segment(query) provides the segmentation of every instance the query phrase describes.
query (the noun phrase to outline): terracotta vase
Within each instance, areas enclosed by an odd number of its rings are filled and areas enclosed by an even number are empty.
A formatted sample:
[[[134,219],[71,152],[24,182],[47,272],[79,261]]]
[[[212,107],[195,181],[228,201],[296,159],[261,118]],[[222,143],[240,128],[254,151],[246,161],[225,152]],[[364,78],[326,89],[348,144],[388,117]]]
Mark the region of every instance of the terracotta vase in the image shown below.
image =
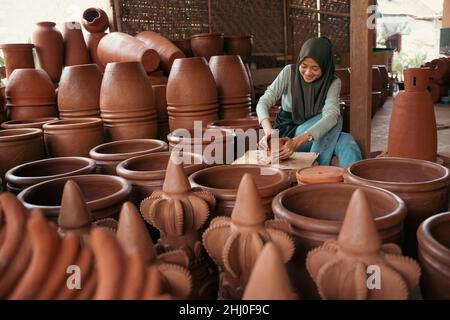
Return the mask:
[[[119,32],[112,32],[103,37],[98,44],[97,53],[100,60],[105,67],[108,63],[119,62],[141,62],[146,72],[151,72],[157,69],[160,63],[160,58],[157,52],[147,46],[141,41],[125,33]]]
[[[98,56],[97,49],[100,41],[105,35],[106,37],[106,33],[89,33],[86,37],[86,44],[89,51],[90,57],[93,63],[97,64],[98,67],[102,73],[104,72],[105,68],[105,67]]]
[[[450,231],[450,212],[432,216],[423,222],[418,230],[417,234],[419,245],[418,258],[422,268],[421,291],[423,298],[429,300],[450,300],[450,241],[449,237]]]
[[[404,202],[399,197],[388,191],[368,186],[341,183],[339,184],[314,184],[295,187],[282,192],[275,197],[272,204],[273,211],[276,217],[287,221],[291,226],[291,234],[294,238],[296,246],[296,251],[291,263],[287,266],[295,289],[306,299],[318,299],[319,295],[313,280],[309,275],[305,267],[306,256],[309,251],[324,244],[325,240],[332,240],[337,238],[342,226],[347,206],[354,191],[361,189],[366,195],[383,243],[392,243],[401,244],[403,227],[403,221],[406,215],[406,208]],[[327,201],[320,201],[320,199],[327,199]]]
[[[60,32],[55,27],[55,22],[37,22],[37,29],[33,32],[32,39],[34,45],[38,56],[41,68],[46,71],[54,83],[58,82],[62,71],[64,60],[64,40]]]
[[[166,91],[167,85],[153,85],[152,88],[155,102],[155,106],[158,118],[158,139],[162,140],[166,140],[167,136],[170,132],[168,118]]]
[[[395,99],[390,124],[388,142],[388,150],[389,156],[435,161],[437,152],[437,135],[436,122],[432,98],[427,90],[428,80],[430,76],[430,72],[428,68],[421,68],[417,69],[408,69],[404,70],[405,86],[406,90],[398,94]]]
[[[81,65],[65,67],[62,73],[58,89],[58,107],[61,120],[62,119],[96,117],[100,117],[100,109],[99,105],[100,101],[100,90],[102,79],[102,75],[96,64],[84,64],[86,65]]]
[[[296,177],[299,185],[315,184],[326,183],[339,183],[344,181],[343,175],[344,171],[342,168],[330,166],[316,166],[312,167],[306,168],[301,169],[296,172]]]
[[[197,34],[190,37],[190,43],[192,51],[195,57],[204,57],[209,61],[210,57],[223,54],[224,44],[224,39],[222,33],[203,33],[201,34]]]
[[[109,21],[108,16],[105,11],[99,8],[87,8],[83,13],[82,19],[81,21],[84,28],[90,33],[101,33],[107,30],[109,26]]]
[[[116,166],[121,162],[128,159],[139,156],[167,150],[167,144],[163,141],[148,139],[137,139],[133,140],[119,141],[102,144],[92,149],[89,153],[90,157],[96,161],[98,172],[110,175],[116,175]]]
[[[70,21],[72,22],[64,22],[63,29],[62,33],[65,45],[65,51],[64,65],[67,66],[87,64],[91,63],[91,60],[89,54],[83,35],[80,22]]]
[[[39,118],[27,120],[12,120],[4,122],[1,124],[1,128],[4,129],[14,129],[33,128],[42,129],[43,125],[49,122],[51,122],[55,120],[58,120],[58,118],[51,117],[49,118]]]
[[[67,177],[94,173],[96,168],[96,164],[94,160],[88,158],[76,157],[64,157],[60,158],[56,158],[34,161],[19,165],[9,170],[5,175],[7,184],[8,191],[18,195],[23,190],[30,186],[49,180],[62,177]]]
[[[185,55],[185,57],[192,57],[194,56],[191,48],[190,39],[181,39],[179,40],[172,40],[172,41]]]
[[[4,63],[6,68],[6,77],[9,77],[15,69],[24,69],[29,68],[34,69],[33,51],[34,45],[32,44],[0,44],[0,48],[3,52]]]
[[[224,39],[224,50],[227,55],[239,55],[243,62],[249,62],[251,56],[253,44],[253,35],[247,36],[226,36]]]
[[[408,213],[405,222],[405,232],[404,251],[408,256],[416,257],[417,253],[417,244],[416,233],[419,226],[423,221],[432,216],[447,210],[448,202],[448,198],[447,189],[450,182],[448,169],[438,164],[420,160],[393,158],[378,158],[360,161],[352,165],[347,168],[344,177],[345,181],[365,185],[370,185],[382,188],[393,192],[405,201]]]

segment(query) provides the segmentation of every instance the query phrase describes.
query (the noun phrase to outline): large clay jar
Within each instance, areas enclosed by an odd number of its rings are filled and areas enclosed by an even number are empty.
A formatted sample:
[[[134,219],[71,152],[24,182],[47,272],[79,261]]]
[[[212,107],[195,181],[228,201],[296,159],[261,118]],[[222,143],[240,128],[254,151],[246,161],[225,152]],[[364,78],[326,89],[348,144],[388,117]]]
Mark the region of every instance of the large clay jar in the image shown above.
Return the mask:
[[[61,120],[62,119],[92,117],[100,117],[100,110],[99,106],[100,94],[100,90],[102,79],[102,75],[96,64],[84,64],[86,65],[81,65],[65,67],[62,73],[58,90],[58,107]]]
[[[81,22],[84,28],[90,33],[101,33],[107,30],[109,26],[109,21],[108,16],[105,11],[99,8],[87,8],[83,13]]]
[[[435,161],[437,152],[437,133],[436,122],[432,98],[427,90],[430,74],[429,68],[418,68],[404,70],[405,86],[405,91],[399,93],[395,98],[390,123],[388,142],[388,156]]]
[[[88,158],[78,157],[61,157],[41,160],[30,162],[17,166],[9,170],[5,175],[8,191],[18,195],[23,190],[33,185],[49,180],[57,178],[91,174],[95,172],[96,164],[94,160]]]
[[[396,195],[388,191],[373,187],[339,183],[341,184],[313,184],[295,187],[285,191],[276,196],[272,204],[273,210],[276,217],[285,220],[291,224],[291,234],[294,238],[296,251],[292,260],[288,267],[292,283],[304,299],[318,299],[319,297],[316,287],[305,266],[305,258],[309,251],[324,244],[325,240],[336,240],[340,231],[345,215],[346,210],[352,195],[357,189],[361,189],[365,193],[383,243],[393,243],[400,244],[402,239],[402,224],[406,214],[406,208],[404,202]]]
[[[98,56],[97,51],[98,45],[101,39],[105,36],[106,36],[106,33],[91,33],[87,35],[86,36],[86,44],[89,51],[92,62],[96,64],[101,71],[102,72],[104,72],[105,67]]]
[[[43,126],[45,144],[48,156],[51,157],[62,157],[75,156],[88,157],[91,149],[103,143],[104,142],[102,120],[95,118],[79,118],[81,119],[58,120],[48,123]]]
[[[421,286],[421,292],[424,299],[436,300],[440,299],[445,300],[450,300],[450,212],[433,216],[424,221],[417,233],[419,245],[418,258],[422,269]]]
[[[92,213],[94,220],[98,220],[110,217],[117,217],[124,202],[127,201],[131,192],[131,187],[126,180],[119,177],[104,175],[80,175],[78,176],[66,177],[54,179],[37,184],[27,188],[18,195],[18,199],[22,201],[25,207],[29,209],[38,208],[42,210],[50,220],[57,220],[61,206],[61,200],[65,184],[69,180],[73,180],[79,187],[81,191],[88,208]]]
[[[224,39],[222,33],[201,33],[203,34],[198,34],[191,36],[190,41],[192,51],[195,57],[204,57],[208,60],[213,56],[223,54],[224,44]]]
[[[8,130],[0,130],[0,178],[6,186],[4,176],[9,169],[21,164],[45,158],[45,153],[42,130],[38,129],[12,129]]]
[[[246,63],[250,60],[252,52],[253,42],[253,38],[252,34],[247,36],[226,36],[224,39],[224,49],[226,54],[231,55],[238,55],[241,57],[242,61]]]
[[[37,22],[37,29],[33,32],[32,39],[33,43],[34,43],[39,60],[41,68],[46,71],[54,83],[58,82],[62,71],[64,59],[64,41],[62,35],[55,27],[55,22]]]
[[[170,71],[173,63],[175,59],[180,58],[186,58],[183,52],[169,40],[158,33],[151,31],[145,31],[136,35],[136,38],[142,41],[150,48],[156,51],[159,55],[161,59],[161,66],[168,74]]]
[[[164,141],[149,139],[136,139],[132,140],[128,140],[112,142],[100,145],[92,149],[89,153],[91,158],[95,160],[97,164],[97,170],[98,172],[110,175],[116,175],[116,168],[119,163],[125,160],[135,157],[168,150],[167,149],[167,145]]]
[[[119,32],[112,32],[103,37],[98,44],[97,53],[99,58],[103,65],[114,62],[140,62],[144,67],[146,72],[151,72],[157,69],[160,63],[160,57],[156,51],[148,47],[141,41],[125,33]]]
[[[421,160],[417,160],[396,158],[378,158],[360,161],[352,165],[347,168],[344,177],[345,181],[365,185],[370,185],[382,188],[391,191],[403,199],[407,205],[408,214],[405,220],[405,232],[404,251],[408,256],[416,257],[417,251],[417,246],[416,233],[419,226],[423,221],[429,217],[447,210],[448,202],[448,195],[447,188],[450,182],[449,177],[449,170],[443,166],[435,163]]]
[[[65,45],[65,54],[64,65],[67,66],[86,64],[91,63],[89,53],[83,35],[80,22],[64,22],[63,29],[62,33]]]
[[[158,118],[158,139],[162,140],[166,140],[167,136],[170,132],[168,119],[167,102],[166,94],[167,90],[167,85],[153,85],[152,88],[155,102],[155,106]]]
[[[3,56],[6,69],[6,77],[9,77],[12,72],[16,69],[34,68],[33,52],[34,44],[0,44],[0,48],[3,52]]]
[[[58,118],[53,117],[50,117],[46,118],[39,118],[27,120],[12,120],[5,122],[2,123],[0,127],[3,129],[14,129],[33,128],[42,129],[43,125],[49,122],[51,122],[55,120],[58,120]]]
[[[290,181],[288,175],[280,169],[269,167],[265,167],[253,165],[226,165],[222,166],[211,167],[201,170],[191,175],[189,179],[193,187],[199,187],[212,193],[216,198],[215,216],[230,216],[235,204],[238,187],[242,177],[246,173],[250,173],[256,185],[268,218],[272,217],[272,199],[279,193],[290,187]]]

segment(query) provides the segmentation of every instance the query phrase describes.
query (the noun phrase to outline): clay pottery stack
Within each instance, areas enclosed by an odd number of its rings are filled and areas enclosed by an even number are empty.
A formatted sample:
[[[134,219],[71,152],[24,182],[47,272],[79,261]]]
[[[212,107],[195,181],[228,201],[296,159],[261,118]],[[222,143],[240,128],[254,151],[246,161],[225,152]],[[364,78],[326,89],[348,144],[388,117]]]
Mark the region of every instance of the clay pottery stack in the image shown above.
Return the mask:
[[[41,68],[47,72],[53,82],[54,83],[58,83],[62,70],[64,62],[64,40],[62,34],[55,27],[55,22],[37,22],[37,29],[33,32],[32,39],[34,45],[38,56]]]
[[[81,21],[84,28],[91,34],[96,33],[102,33],[106,31],[109,27],[109,21],[108,16],[105,11],[99,8],[87,8],[83,13]]]
[[[157,125],[157,116],[154,103],[153,91],[141,62],[120,62],[118,63],[109,63],[106,67],[101,86],[100,95],[100,104],[101,116],[103,120],[108,141],[112,141],[136,139],[156,138],[158,134]]]
[[[44,138],[47,154],[50,157],[66,157],[73,156],[88,157],[91,149],[103,143],[104,143],[103,127],[101,119],[93,118],[82,118],[78,119],[58,120],[48,123],[43,126]]]
[[[219,113],[221,119],[231,119],[247,117],[251,110],[251,95],[250,84],[247,73],[240,57],[236,55],[224,55],[211,57],[209,64],[210,68],[215,79],[218,90],[218,94],[220,106]]]
[[[6,92],[7,106],[11,120],[26,120],[45,117],[54,117],[57,115],[55,103],[55,90],[50,78],[44,70],[30,69],[16,69],[9,77],[6,88]]]
[[[141,62],[146,72],[152,72],[156,70],[160,64],[160,58],[157,52],[147,46],[141,41],[125,33],[119,32],[112,32],[103,37],[98,44],[97,53],[102,64],[106,66],[108,63],[119,62]]]
[[[194,57],[196,58],[181,58],[174,61],[167,85],[167,99],[170,131],[173,131],[179,128],[190,129],[194,129],[194,121],[202,121],[201,126],[205,128],[208,123],[219,119],[218,110],[219,109],[217,88],[214,78],[208,65],[204,58]]]
[[[116,168],[119,163],[125,160],[135,157],[148,154],[165,151],[167,150],[167,145],[164,141],[149,139],[134,139],[132,140],[126,140],[107,143],[98,146],[92,149],[89,153],[90,157],[96,161],[97,165],[97,172],[110,175],[116,175]]]
[[[21,164],[45,158],[45,152],[42,129],[11,129],[9,130],[0,130],[0,176],[4,186],[6,185],[5,174],[9,169]]]
[[[383,243],[392,243],[401,244],[402,239],[403,221],[406,215],[406,206],[400,198],[391,192],[378,188],[367,186],[339,183],[341,184],[313,184],[295,187],[278,194],[273,201],[272,206],[275,216],[280,219],[285,220],[291,225],[291,234],[295,241],[296,252],[288,268],[293,284],[304,299],[318,299],[319,297],[316,286],[305,268],[305,261],[307,253],[311,250],[324,244],[325,240],[335,240],[340,232],[348,204],[355,190],[360,189],[365,193],[371,210],[375,218],[376,225]]]
[[[80,22],[70,21],[72,22],[64,22],[63,29],[62,33],[65,45],[65,54],[64,65],[67,66],[87,64],[91,63],[90,55],[85,42],[82,31]]]
[[[94,160],[88,158],[76,157],[62,157],[60,158],[56,158],[34,161],[19,165],[9,170],[5,175],[7,184],[8,191],[17,194],[30,186],[49,180],[62,177],[67,177],[79,175],[93,174],[96,168],[96,164]]]
[[[224,50],[227,55],[239,55],[244,63],[248,63],[251,57],[253,44],[253,38],[252,34],[247,36],[226,36],[224,39]]]
[[[408,212],[405,222],[405,232],[404,251],[408,256],[416,257],[417,251],[417,246],[416,233],[419,226],[424,220],[436,214],[446,211],[448,204],[448,194],[447,189],[450,182],[449,177],[449,170],[443,166],[432,162],[418,160],[395,158],[378,158],[360,161],[348,167],[346,170],[344,178],[346,182],[376,186],[393,192],[405,201]]]
[[[395,98],[390,123],[388,141],[388,153],[390,157],[397,157],[418,159],[432,161],[436,161],[437,149],[437,134],[436,121],[432,98],[430,94],[427,90],[427,86],[429,81],[430,71],[428,68],[416,68],[404,70],[405,86],[406,90],[399,93]]]
[[[172,40],[172,44],[173,43],[184,53],[185,57],[194,57],[191,47],[190,39],[181,39],[179,40]]]
[[[344,181],[343,175],[344,171],[342,168],[331,166],[316,166],[312,167],[306,168],[301,169],[296,172],[296,177],[299,185],[315,184],[326,183],[339,183]]]
[[[34,44],[0,44],[0,48],[3,52],[3,56],[6,69],[6,77],[9,77],[12,72],[16,69],[24,69],[29,68],[34,69],[34,65],[33,52]]]
[[[417,234],[419,245],[418,258],[422,268],[421,291],[423,298],[429,300],[450,300],[450,212],[433,216],[424,221],[420,227]]]
[[[27,120],[13,120],[7,121],[2,123],[0,127],[3,129],[14,129],[33,128],[42,129],[43,125],[47,123],[58,119],[59,118],[49,117],[47,118],[39,118]]]
[[[223,54],[224,46],[224,39],[222,33],[201,33],[203,34],[198,34],[190,36],[190,43],[191,49],[195,57],[205,57],[208,61],[212,56],[221,55]]]
[[[158,118],[158,139],[162,140],[166,140],[167,136],[170,132],[168,116],[166,92],[167,92],[167,85],[155,85],[152,86],[155,103],[155,106]]]
[[[192,174],[189,178],[192,186],[199,187],[214,194],[216,198],[216,206],[214,212],[215,216],[230,216],[236,201],[236,197],[239,184],[243,175],[247,173],[251,174],[258,190],[267,218],[272,217],[272,199],[279,193],[290,187],[290,181],[288,175],[283,171],[279,169],[271,167],[265,167],[253,165],[223,165],[204,169]]]
[[[58,90],[58,107],[61,120],[62,119],[93,117],[100,117],[100,110],[99,106],[100,94],[100,90],[102,79],[102,75],[96,64],[84,64],[86,65],[81,65],[65,67],[62,73]]]

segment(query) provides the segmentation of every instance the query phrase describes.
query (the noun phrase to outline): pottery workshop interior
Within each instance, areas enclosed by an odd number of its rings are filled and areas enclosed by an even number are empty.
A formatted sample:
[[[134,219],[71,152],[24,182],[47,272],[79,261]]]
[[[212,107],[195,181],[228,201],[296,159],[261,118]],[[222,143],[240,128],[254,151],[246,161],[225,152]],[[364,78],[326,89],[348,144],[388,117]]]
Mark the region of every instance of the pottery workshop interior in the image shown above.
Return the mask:
[[[450,300],[450,0],[1,0],[0,37],[0,300],[184,300],[191,301],[272,300]]]

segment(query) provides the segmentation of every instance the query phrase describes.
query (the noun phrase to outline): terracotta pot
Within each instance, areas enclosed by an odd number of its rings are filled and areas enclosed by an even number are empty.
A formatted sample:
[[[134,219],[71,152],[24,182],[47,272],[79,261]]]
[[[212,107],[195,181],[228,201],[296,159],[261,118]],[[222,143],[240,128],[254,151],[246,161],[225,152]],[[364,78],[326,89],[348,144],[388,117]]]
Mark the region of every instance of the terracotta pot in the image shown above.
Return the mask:
[[[29,209],[38,208],[42,210],[48,218],[53,220],[57,219],[61,205],[61,201],[65,183],[69,180],[76,182],[82,192],[88,208],[91,212],[95,220],[111,217],[117,217],[120,211],[122,204],[127,201],[131,192],[131,187],[126,180],[119,177],[103,175],[81,175],[77,176],[59,178],[43,182],[32,186],[24,190],[18,195],[18,199],[21,200],[25,207]]]
[[[192,57],[194,56],[191,48],[190,39],[182,39],[180,40],[172,40],[173,43],[184,53],[186,57]]]
[[[209,61],[210,57],[223,54],[224,44],[224,39],[222,33],[204,33],[202,34],[198,34],[191,36],[190,41],[191,48],[194,56],[199,57],[204,57]]]
[[[306,254],[311,250],[322,245],[327,240],[336,239],[340,231],[347,207],[353,193],[358,189],[363,190],[367,198],[383,243],[401,243],[402,235],[402,222],[406,215],[406,208],[404,203],[399,197],[388,191],[373,187],[339,183],[341,184],[313,184],[295,187],[285,191],[276,196],[272,204],[273,211],[277,218],[285,220],[291,224],[291,234],[294,238],[296,246],[296,251],[292,260],[288,265],[288,269],[295,288],[302,294],[302,298],[309,299],[319,299],[315,284],[307,272],[305,265]]]
[[[105,137],[108,142],[127,140],[134,139],[152,139],[158,137],[158,126],[156,114],[152,117],[148,117],[140,119],[139,118],[128,120],[118,121],[114,122],[104,119]]]
[[[4,177],[5,173],[10,169],[21,164],[45,158],[45,153],[42,130],[38,129],[12,129],[8,130],[0,130],[0,178],[2,179],[4,187],[6,184]]]
[[[231,55],[239,55],[244,62],[248,62],[250,60],[252,51],[253,43],[253,36],[251,35],[249,36],[226,36],[224,39],[224,49],[226,54]]]
[[[402,198],[405,202],[408,210],[408,214],[405,220],[405,242],[404,250],[407,255],[415,257],[417,252],[417,247],[416,232],[419,226],[424,220],[433,215],[446,211],[448,204],[448,197],[447,188],[450,182],[448,169],[435,163],[418,160],[394,158],[378,158],[360,161],[350,166],[346,170],[344,178],[346,182],[376,186],[390,191]]]
[[[15,69],[24,69],[28,68],[35,69],[32,49],[33,51],[34,45],[32,44],[0,44],[0,48],[3,52],[3,56],[6,69],[6,77],[9,77]]]
[[[131,183],[133,189],[132,194],[133,202],[140,206],[141,201],[152,194],[153,191],[157,190],[161,190],[163,185],[166,174],[166,169],[172,152],[158,152],[141,156],[131,158],[122,162],[117,165],[117,174]],[[183,153],[183,158],[185,160],[184,170],[187,176],[208,166],[201,160],[203,160],[201,155],[190,153]]]
[[[404,71],[406,91],[401,92],[395,97],[390,123],[388,142],[388,152],[390,156],[435,161],[437,152],[437,132],[435,115],[431,96],[427,89],[430,72],[428,68],[421,68],[417,69],[407,69]]]
[[[103,128],[101,119],[91,118],[82,118],[80,119],[58,120],[48,123],[43,126],[44,133],[44,137],[47,153],[49,157],[62,157],[75,156],[88,157],[91,149],[103,143],[104,142],[103,133]]]
[[[97,51],[98,45],[101,39],[105,36],[106,36],[106,33],[89,33],[86,37],[86,44],[90,54],[91,59],[93,63],[97,64],[97,65],[101,72],[104,72],[105,68],[105,67],[98,56]]]
[[[36,69],[15,69],[9,78],[7,83],[6,90],[7,106],[32,106],[55,105],[55,89],[51,80],[45,71]]]
[[[343,175],[344,171],[342,168],[330,166],[316,166],[312,167],[306,168],[301,169],[296,172],[296,177],[299,185],[316,184],[325,183],[338,183],[343,182]]]
[[[52,104],[52,105],[27,106],[11,106],[13,105],[8,106],[10,119],[15,120],[28,120],[44,118],[51,117],[57,117],[57,111],[56,106]]]
[[[112,32],[103,37],[98,44],[97,53],[100,60],[105,67],[108,63],[119,62],[128,62],[132,61],[141,63],[147,72],[151,72],[157,69],[160,63],[160,57],[156,51],[147,47],[143,42],[127,34],[120,32]]]
[[[339,68],[335,70],[335,74],[341,81],[341,88],[340,95],[345,95],[350,94],[350,80],[351,76],[350,69],[348,68]]]
[[[219,114],[220,119],[227,120],[242,118],[244,118],[248,117],[249,114],[251,109],[248,105],[247,107],[236,109],[230,109],[222,110]]]
[[[37,22],[37,29],[33,32],[32,39],[33,43],[34,43],[39,60],[41,68],[46,71],[54,83],[58,82],[62,71],[64,60],[64,41],[62,35],[55,27],[55,22]]]
[[[441,85],[440,85],[433,80],[432,79],[428,85],[428,91],[429,91],[432,98],[433,103],[439,103],[441,96],[443,96],[442,93],[443,89],[442,91]]]
[[[155,85],[152,86],[154,97],[155,102],[155,106],[158,118],[158,139],[162,140],[166,140],[167,136],[170,132],[169,124],[168,119],[167,102],[166,95],[166,91],[167,85]]]
[[[33,185],[46,181],[62,177],[66,177],[91,174],[95,172],[96,164],[94,160],[88,158],[76,157],[63,157],[59,158],[56,158],[40,160],[27,163],[17,166],[9,170],[5,175],[8,191],[18,195],[23,190]]]
[[[236,200],[237,190],[243,174],[248,173],[252,174],[254,181],[256,185],[268,218],[272,216],[272,200],[276,195],[290,186],[290,181],[288,175],[280,169],[269,167],[264,167],[252,165],[224,165],[203,169],[191,175],[189,179],[193,187],[199,187],[212,193],[216,198],[216,205],[214,213],[215,216],[230,216]]]
[[[450,212],[433,216],[424,221],[418,230],[417,235],[419,246],[418,257],[422,269],[421,286],[422,295],[424,299],[436,300],[440,299],[450,300],[450,294]]]
[[[71,118],[100,117],[100,110],[99,106],[100,94],[100,90],[102,79],[102,75],[96,64],[86,64],[82,65],[65,67],[62,73],[58,90],[58,107],[61,119]]]
[[[73,21],[71,22],[64,22],[63,29],[62,33],[65,45],[65,54],[64,65],[67,66],[86,64],[91,63],[89,52],[86,45],[81,28],[81,23]]]
[[[46,118],[41,118],[25,120],[13,120],[1,123],[1,128],[6,129],[14,129],[33,128],[42,129],[43,125],[49,122],[51,122],[58,119],[59,118],[50,117]]]
[[[90,33],[101,33],[107,30],[109,26],[109,21],[108,16],[105,11],[99,8],[87,8],[83,13],[82,20],[82,24],[85,29]]]
[[[439,81],[443,79],[449,71],[449,66],[445,60],[441,59],[434,59],[429,63],[430,69],[430,78],[436,81]]]
[[[216,110],[211,111],[203,113],[205,114],[200,115],[193,113],[189,114],[189,113],[178,114],[169,112],[169,130],[174,131],[180,129],[194,130],[196,121],[201,121],[201,125],[203,128],[207,126],[208,123],[218,120],[219,118],[218,114]]]
[[[137,139],[135,140],[120,141],[108,143],[93,148],[89,153],[90,157],[96,161],[98,172],[111,175],[116,175],[116,166],[121,162],[128,159],[139,156],[163,151],[167,150],[167,144],[163,141],[147,139]]]

